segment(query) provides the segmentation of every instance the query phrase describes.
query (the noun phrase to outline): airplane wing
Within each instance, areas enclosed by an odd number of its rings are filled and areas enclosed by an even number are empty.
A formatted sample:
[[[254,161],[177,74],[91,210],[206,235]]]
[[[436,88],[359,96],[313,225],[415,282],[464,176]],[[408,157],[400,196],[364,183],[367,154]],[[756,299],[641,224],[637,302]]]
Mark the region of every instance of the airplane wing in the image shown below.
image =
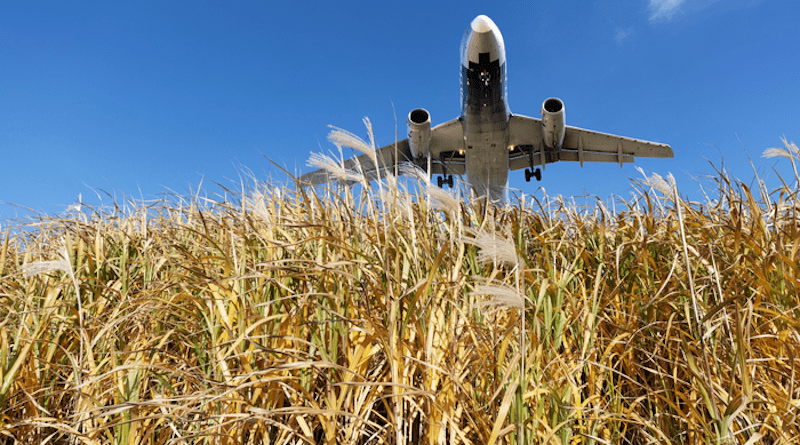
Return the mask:
[[[463,131],[460,119],[454,119],[431,129],[430,151],[431,155],[431,174],[443,174],[445,171],[450,174],[463,174],[465,170],[465,158],[463,154]],[[427,160],[414,161],[407,138],[377,149],[377,156],[381,171],[388,171],[394,175],[395,167],[407,163],[416,165],[423,169],[427,169]],[[360,155],[344,161],[344,168],[355,172],[363,171],[369,181],[377,180],[378,172],[369,156],[365,155]],[[304,174],[297,179],[302,182],[314,185],[326,184],[333,179],[326,170],[317,170]]]
[[[563,147],[559,150],[548,150],[543,144],[541,120],[521,115],[511,115],[509,122],[510,145],[514,147],[510,155],[509,165],[511,170],[515,170],[560,161],[591,162],[615,162],[621,164],[632,163],[635,157],[654,157],[669,158],[673,157],[673,151],[669,145],[613,135],[574,127],[566,126]]]

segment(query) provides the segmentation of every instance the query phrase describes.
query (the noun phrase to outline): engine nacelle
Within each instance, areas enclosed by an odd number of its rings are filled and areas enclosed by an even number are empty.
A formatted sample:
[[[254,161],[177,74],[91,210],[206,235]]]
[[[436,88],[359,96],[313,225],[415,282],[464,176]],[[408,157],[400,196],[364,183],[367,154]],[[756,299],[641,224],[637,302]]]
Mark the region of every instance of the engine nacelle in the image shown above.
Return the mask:
[[[557,150],[561,149],[564,140],[565,132],[565,114],[563,102],[557,98],[548,98],[543,103],[541,112],[542,116],[543,134],[543,142],[548,149],[553,149]]]
[[[411,152],[415,160],[427,157],[429,152],[431,136],[431,120],[429,112],[424,109],[420,108],[412,110],[409,114],[407,122],[408,126],[408,141]]]

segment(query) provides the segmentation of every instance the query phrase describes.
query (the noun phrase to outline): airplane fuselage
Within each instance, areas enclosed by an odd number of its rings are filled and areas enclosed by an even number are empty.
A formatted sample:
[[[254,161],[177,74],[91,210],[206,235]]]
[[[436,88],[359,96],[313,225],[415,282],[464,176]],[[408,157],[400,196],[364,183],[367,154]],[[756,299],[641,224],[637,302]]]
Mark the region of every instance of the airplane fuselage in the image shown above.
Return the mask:
[[[494,201],[505,201],[509,171],[508,126],[510,111],[507,101],[506,72],[506,62],[503,38],[495,24],[487,16],[478,16],[472,22],[465,34],[461,46],[461,119],[463,127],[465,162],[467,181],[475,190],[478,195],[487,195]]]
[[[413,109],[408,116],[408,138],[380,148],[375,158],[368,154],[342,161],[341,169],[363,172],[367,180],[380,179],[380,170],[392,168],[397,174],[400,163],[409,163],[426,170],[430,176],[439,175],[436,184],[453,186],[453,174],[466,176],[466,182],[478,196],[485,196],[493,202],[507,202],[509,171],[525,169],[525,180],[540,179],[546,164],[560,161],[591,162],[632,163],[635,157],[674,157],[670,145],[613,135],[566,125],[564,103],[556,97],[545,99],[540,110],[541,119],[511,113],[507,100],[506,58],[503,37],[494,22],[481,14],[471,22],[461,42],[460,54],[461,112],[459,117],[432,127],[430,113],[423,108]],[[321,170],[303,175],[300,182],[319,184],[329,182],[329,174]]]

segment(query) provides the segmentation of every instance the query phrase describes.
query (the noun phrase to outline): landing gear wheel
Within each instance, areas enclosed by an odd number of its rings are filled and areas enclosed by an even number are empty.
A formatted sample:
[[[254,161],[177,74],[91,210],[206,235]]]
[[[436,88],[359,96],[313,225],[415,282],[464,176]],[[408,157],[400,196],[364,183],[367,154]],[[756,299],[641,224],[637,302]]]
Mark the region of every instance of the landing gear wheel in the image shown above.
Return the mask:
[[[536,167],[535,171],[531,171],[531,169],[526,169],[525,172],[525,176],[526,182],[530,182],[531,177],[535,177],[537,181],[541,181],[541,169],[537,168]]]
[[[445,176],[439,176],[437,179],[437,183],[440,188],[442,188],[444,184],[448,184],[447,185],[452,188],[454,185],[454,180],[452,175],[447,175]]]

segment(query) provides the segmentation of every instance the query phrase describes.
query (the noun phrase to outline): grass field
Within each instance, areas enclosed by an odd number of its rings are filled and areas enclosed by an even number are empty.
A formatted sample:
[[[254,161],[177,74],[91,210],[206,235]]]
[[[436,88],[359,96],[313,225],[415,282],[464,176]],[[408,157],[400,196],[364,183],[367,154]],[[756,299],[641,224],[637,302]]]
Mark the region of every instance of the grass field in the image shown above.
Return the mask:
[[[800,227],[797,183],[767,192],[757,179],[754,189],[719,174],[703,204],[680,199],[673,180],[653,175],[638,184],[639,195],[608,209],[601,201],[580,207],[558,199],[515,199],[504,209],[452,196],[423,182],[412,192],[387,177],[378,185],[296,191],[259,184],[220,192],[218,198],[195,196],[103,209],[87,208],[19,230],[2,225],[0,238],[0,443],[151,444],[483,444],[506,443],[565,444],[794,444],[800,442],[800,297]],[[796,159],[797,148],[787,142],[785,150],[769,153]]]

